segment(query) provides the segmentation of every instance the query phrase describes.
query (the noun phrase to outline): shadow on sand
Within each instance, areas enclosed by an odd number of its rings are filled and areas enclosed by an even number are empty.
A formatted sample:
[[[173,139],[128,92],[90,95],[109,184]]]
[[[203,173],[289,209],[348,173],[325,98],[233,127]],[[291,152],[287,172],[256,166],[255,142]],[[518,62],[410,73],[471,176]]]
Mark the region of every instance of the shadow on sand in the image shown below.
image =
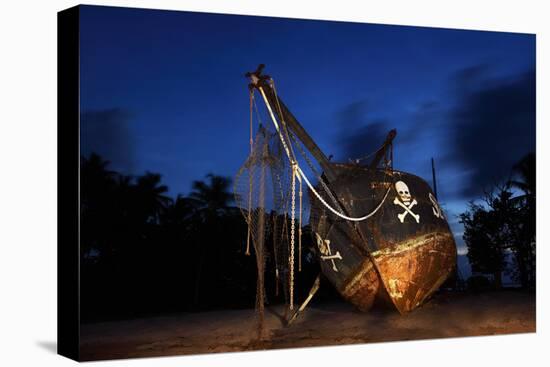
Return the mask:
[[[37,341],[36,344],[47,351],[52,353],[57,354],[57,342],[55,341]]]

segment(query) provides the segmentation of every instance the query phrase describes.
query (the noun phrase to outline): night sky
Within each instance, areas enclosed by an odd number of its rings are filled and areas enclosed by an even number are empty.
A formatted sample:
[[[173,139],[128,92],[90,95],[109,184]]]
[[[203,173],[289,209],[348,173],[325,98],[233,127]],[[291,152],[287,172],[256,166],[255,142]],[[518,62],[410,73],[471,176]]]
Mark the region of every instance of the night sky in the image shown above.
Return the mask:
[[[430,157],[434,157],[438,175],[438,194],[457,239],[459,252],[463,252],[462,229],[455,216],[465,210],[468,201],[479,197],[485,187],[509,177],[511,166],[528,152],[535,151],[535,35],[289,19],[83,6],[81,10],[81,145],[84,156],[95,151],[111,162],[111,168],[127,174],[138,175],[148,171],[161,173],[173,196],[190,192],[192,182],[210,173],[233,177],[246,158],[249,148],[249,114],[247,82],[243,75],[261,63],[267,64],[266,72],[275,79],[278,91],[290,109],[326,154],[343,161],[365,155],[378,148],[391,128],[399,130],[394,145],[394,167],[424,177],[431,183]]]

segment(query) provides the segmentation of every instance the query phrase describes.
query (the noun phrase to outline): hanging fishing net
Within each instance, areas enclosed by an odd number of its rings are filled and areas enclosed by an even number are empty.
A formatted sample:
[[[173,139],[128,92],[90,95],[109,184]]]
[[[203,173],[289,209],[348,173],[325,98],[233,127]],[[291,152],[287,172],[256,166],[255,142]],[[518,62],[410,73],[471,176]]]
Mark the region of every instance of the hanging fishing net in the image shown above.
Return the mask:
[[[236,201],[248,223],[247,252],[256,256],[258,274],[256,308],[258,312],[258,332],[262,335],[267,276],[274,274],[275,294],[281,293],[287,305],[285,317],[288,326],[303,309],[317,289],[319,276],[298,310],[294,308],[296,266],[299,272],[302,259],[302,227],[311,232],[311,248],[323,274],[342,296],[363,311],[371,308],[375,299],[390,300],[400,312],[407,312],[417,307],[438,288],[455,262],[456,249],[448,224],[442,217],[434,215],[440,211],[428,184],[416,175],[393,170],[393,154],[392,143],[397,131],[390,131],[381,147],[368,156],[343,163],[332,162],[322,151],[278,96],[275,84],[269,76],[262,73],[263,64],[254,72],[246,73],[250,80],[250,155],[235,177]],[[253,98],[259,94],[264,108],[259,111]],[[255,110],[258,124],[252,123]],[[412,271],[409,264],[416,264],[416,270]]]
[[[273,263],[275,282],[275,297],[281,292],[287,306],[284,319],[290,320],[297,315],[294,305],[295,274],[302,268],[302,229],[304,224],[309,224],[315,235],[324,238],[331,228],[337,228],[342,234],[342,241],[364,247],[364,241],[358,238],[353,220],[363,220],[373,215],[372,210],[383,201],[388,192],[388,184],[357,191],[366,195],[354,196],[351,200],[357,200],[362,210],[361,214],[372,213],[363,218],[354,218],[346,215],[355,215],[346,210],[337,198],[333,187],[329,187],[318,161],[312,155],[292,129],[287,128],[284,120],[277,120],[271,111],[259,110],[251,91],[250,106],[251,125],[250,154],[236,175],[234,182],[235,199],[248,225],[246,254],[251,255],[253,250],[256,259],[258,275],[257,282],[256,308],[258,316],[258,334],[262,336],[264,317],[264,304],[266,299],[265,282],[267,262]],[[354,185],[375,180],[387,182],[387,177],[364,177],[357,181],[357,175],[365,175],[365,169],[349,170],[350,165],[340,168],[333,168],[342,170],[343,174],[339,180],[345,185]],[[313,250],[321,258],[335,256],[315,237],[313,242],[318,244]],[[258,127],[255,135],[252,139],[255,124],[253,123],[254,109]],[[319,285],[317,279],[310,293],[309,300]],[[372,170],[367,174],[384,175],[383,171]],[[271,117],[272,124],[261,124]],[[306,184],[308,189],[308,195],[303,194]],[[309,181],[304,171],[311,177]]]
[[[265,288],[265,275],[274,275],[275,297],[283,297],[286,305],[284,319],[288,318],[294,309],[294,289],[295,273],[301,270],[302,262],[302,227],[307,219],[303,213],[306,213],[307,199],[303,193],[302,183],[288,155],[291,150],[289,132],[285,130],[286,138],[282,138],[276,128],[263,125],[261,115],[267,111],[259,110],[251,93],[251,137],[255,125],[252,118],[253,108],[256,112],[257,128],[255,136],[251,141],[251,148],[249,156],[236,175],[234,182],[235,199],[248,225],[246,255],[255,254],[258,273],[256,305],[258,316],[258,330],[261,337],[263,327],[264,303],[266,299]],[[265,265],[268,261],[274,265],[268,272]]]

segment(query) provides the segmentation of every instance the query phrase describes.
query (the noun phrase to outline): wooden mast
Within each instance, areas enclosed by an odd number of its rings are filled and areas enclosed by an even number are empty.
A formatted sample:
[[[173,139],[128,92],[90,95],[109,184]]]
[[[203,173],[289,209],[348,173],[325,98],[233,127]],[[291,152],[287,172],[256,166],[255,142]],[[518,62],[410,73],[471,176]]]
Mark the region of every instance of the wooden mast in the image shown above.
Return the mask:
[[[284,121],[287,127],[291,129],[304,145],[307,149],[319,163],[328,181],[331,182],[336,179],[336,174],[327,157],[321,150],[286,106],[278,95],[274,91],[270,83],[271,78],[267,75],[263,75],[262,71],[265,66],[264,64],[260,64],[255,72],[250,72],[245,75],[251,79],[250,88],[261,89],[264,93],[275,114],[276,114],[280,121]]]
[[[391,145],[397,133],[396,129],[392,129],[388,134],[384,143],[380,149],[378,151],[369,166],[369,168],[375,169],[378,165],[380,161],[385,155],[387,150]]]
[[[433,188],[433,189],[436,200],[438,199],[437,188],[436,175],[435,170],[435,166],[433,156],[431,159],[432,172]]]

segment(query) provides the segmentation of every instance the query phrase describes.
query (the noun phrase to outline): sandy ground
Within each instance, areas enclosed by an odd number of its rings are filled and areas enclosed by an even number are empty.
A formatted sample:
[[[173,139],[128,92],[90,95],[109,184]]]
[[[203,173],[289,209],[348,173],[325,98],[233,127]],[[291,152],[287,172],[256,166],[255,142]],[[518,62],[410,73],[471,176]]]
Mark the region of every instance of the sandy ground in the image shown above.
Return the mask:
[[[423,306],[409,314],[403,316],[392,310],[376,310],[363,314],[344,302],[311,306],[289,327],[284,327],[279,316],[283,307],[271,308],[266,314],[264,338],[260,342],[257,338],[255,314],[253,310],[224,311],[184,314],[133,320],[87,324],[81,326],[81,360],[87,360],[144,357],[252,350],[378,342],[435,338],[535,332],[535,295],[516,291],[503,291],[478,294],[439,294]]]

